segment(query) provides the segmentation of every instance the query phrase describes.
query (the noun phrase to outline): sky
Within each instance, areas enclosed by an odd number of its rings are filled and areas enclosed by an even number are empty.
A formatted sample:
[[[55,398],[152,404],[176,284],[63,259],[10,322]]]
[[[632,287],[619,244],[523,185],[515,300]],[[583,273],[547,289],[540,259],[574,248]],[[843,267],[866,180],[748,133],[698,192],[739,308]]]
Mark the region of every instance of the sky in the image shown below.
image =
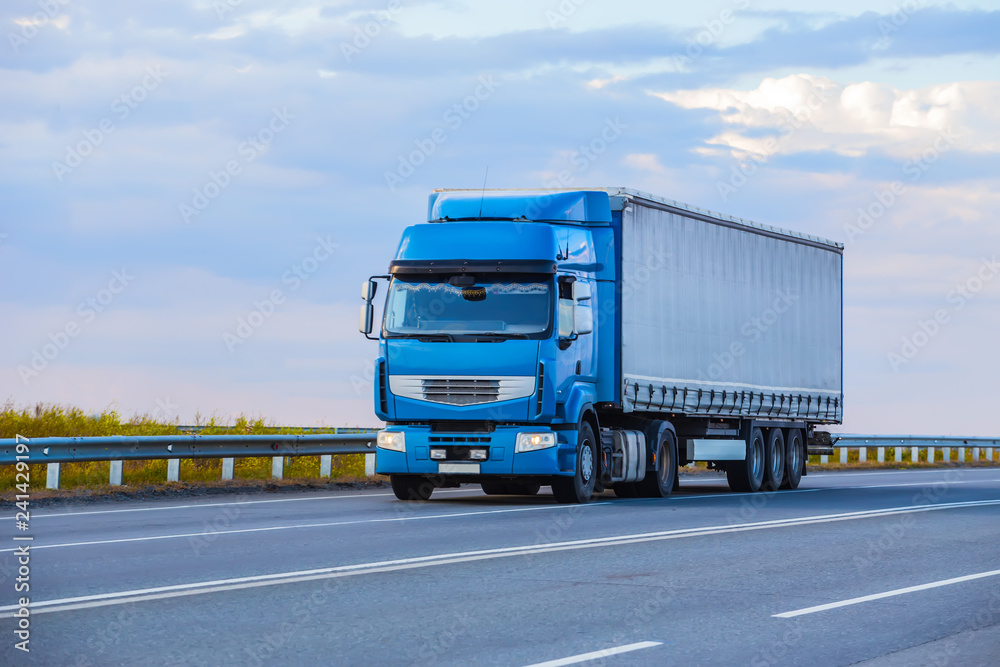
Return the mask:
[[[621,186],[844,243],[845,432],[998,436],[1000,300],[1000,1],[754,0],[666,3],[649,0],[364,0],[353,2],[222,0],[152,0],[140,3],[69,0],[12,1],[0,9],[0,400],[19,408],[45,403],[179,420],[257,416],[284,426],[374,426],[371,375],[376,346],[357,332],[361,282],[385,271],[404,227],[425,220],[427,194],[436,187],[470,188],[488,187]]]

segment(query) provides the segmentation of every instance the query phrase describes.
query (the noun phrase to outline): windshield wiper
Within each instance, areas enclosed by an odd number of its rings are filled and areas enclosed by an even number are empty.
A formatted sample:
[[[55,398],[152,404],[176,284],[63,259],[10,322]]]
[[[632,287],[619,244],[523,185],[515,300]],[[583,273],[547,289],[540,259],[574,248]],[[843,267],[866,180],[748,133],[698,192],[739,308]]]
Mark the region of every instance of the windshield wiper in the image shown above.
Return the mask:
[[[422,341],[439,341],[454,342],[455,340],[454,335],[447,333],[436,333],[432,334],[415,334],[407,337],[415,337]]]
[[[485,333],[474,334],[477,336],[483,336],[505,338],[518,338],[529,339],[529,335],[524,333],[498,332],[483,332]]]

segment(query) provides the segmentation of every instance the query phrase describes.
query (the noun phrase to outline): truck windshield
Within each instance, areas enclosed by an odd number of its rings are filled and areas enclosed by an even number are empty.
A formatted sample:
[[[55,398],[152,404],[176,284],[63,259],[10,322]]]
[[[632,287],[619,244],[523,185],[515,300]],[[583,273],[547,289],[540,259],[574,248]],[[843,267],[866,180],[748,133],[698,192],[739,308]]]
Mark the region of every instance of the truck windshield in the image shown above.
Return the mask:
[[[543,338],[550,332],[552,315],[552,276],[527,274],[502,276],[395,276],[390,285],[386,302],[384,330],[387,335],[422,337],[440,335],[451,337],[468,335],[487,335],[501,337]]]

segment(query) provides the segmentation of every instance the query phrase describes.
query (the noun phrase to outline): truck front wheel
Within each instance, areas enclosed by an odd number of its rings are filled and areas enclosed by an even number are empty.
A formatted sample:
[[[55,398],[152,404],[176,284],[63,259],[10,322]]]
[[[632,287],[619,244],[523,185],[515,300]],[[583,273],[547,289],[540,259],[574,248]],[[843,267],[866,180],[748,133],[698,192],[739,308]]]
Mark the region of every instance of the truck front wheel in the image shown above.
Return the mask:
[[[390,477],[391,486],[395,495],[399,500],[412,501],[427,501],[431,496],[435,487],[433,483],[425,477],[417,475],[411,475],[391,474]]]
[[[589,424],[583,423],[578,433],[578,439],[575,474],[571,477],[558,476],[553,478],[552,483],[553,495],[558,503],[585,503],[589,501],[594,491],[598,471],[594,436],[593,431]]]

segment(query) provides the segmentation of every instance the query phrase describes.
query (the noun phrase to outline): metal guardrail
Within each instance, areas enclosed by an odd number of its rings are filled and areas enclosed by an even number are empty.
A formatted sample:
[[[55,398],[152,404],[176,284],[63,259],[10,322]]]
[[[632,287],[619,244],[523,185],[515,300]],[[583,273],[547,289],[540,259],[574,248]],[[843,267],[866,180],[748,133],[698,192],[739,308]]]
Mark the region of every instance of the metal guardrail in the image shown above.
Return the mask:
[[[58,488],[61,462],[110,462],[110,484],[122,485],[123,461],[168,459],[167,481],[179,481],[179,459],[219,458],[223,460],[222,479],[232,479],[235,457],[272,457],[272,477],[282,478],[285,456],[321,456],[321,475],[330,476],[333,454],[366,454],[366,472],[374,473],[375,429],[364,432],[344,433],[249,435],[191,435],[75,437],[61,437],[0,439],[0,464],[48,464],[47,488]]]
[[[909,449],[909,460],[913,462],[918,461],[920,450],[926,450],[927,454],[926,462],[951,462],[951,450],[957,449],[956,462],[995,462],[994,451],[1000,456],[1000,438],[947,436],[887,435],[831,434],[829,448],[840,450],[840,463],[847,463],[850,450],[859,450],[859,462],[867,461],[868,448],[876,448],[877,462],[884,462],[887,449],[893,449],[894,462],[904,462],[905,449]],[[821,455],[821,463],[828,463],[829,455]],[[968,449],[972,459],[966,456]],[[938,449],[941,455],[939,460]]]

